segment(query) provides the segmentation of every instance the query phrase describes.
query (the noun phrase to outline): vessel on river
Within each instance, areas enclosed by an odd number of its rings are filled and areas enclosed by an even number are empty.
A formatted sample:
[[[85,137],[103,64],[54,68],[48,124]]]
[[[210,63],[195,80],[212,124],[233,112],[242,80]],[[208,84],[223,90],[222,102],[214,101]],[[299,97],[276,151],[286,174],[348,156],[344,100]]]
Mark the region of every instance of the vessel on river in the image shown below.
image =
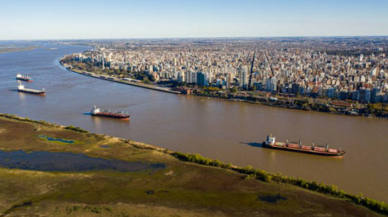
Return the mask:
[[[32,82],[32,81],[31,77],[24,75],[23,75],[19,73],[16,75],[16,79],[19,80],[23,81]]]
[[[342,156],[346,153],[341,148],[339,149],[329,149],[329,145],[327,144],[323,147],[316,146],[313,142],[311,146],[306,146],[302,145],[302,141],[299,141],[299,144],[293,143],[289,143],[287,139],[285,143],[281,142],[276,142],[276,137],[271,136],[273,135],[269,135],[268,134],[267,139],[264,143],[263,141],[263,146],[269,148],[282,150],[289,151],[299,152],[308,154],[312,154],[326,156]]]
[[[28,93],[40,95],[45,95],[45,89],[43,88],[42,90],[38,90],[25,88],[25,86],[21,84],[19,84],[17,89],[19,92],[23,92]]]
[[[98,116],[114,118],[129,120],[130,119],[130,115],[127,113],[128,114],[124,114],[124,112],[118,112],[116,111],[112,112],[109,110],[101,110],[101,109],[94,106],[92,110],[91,111],[91,115],[94,116]]]

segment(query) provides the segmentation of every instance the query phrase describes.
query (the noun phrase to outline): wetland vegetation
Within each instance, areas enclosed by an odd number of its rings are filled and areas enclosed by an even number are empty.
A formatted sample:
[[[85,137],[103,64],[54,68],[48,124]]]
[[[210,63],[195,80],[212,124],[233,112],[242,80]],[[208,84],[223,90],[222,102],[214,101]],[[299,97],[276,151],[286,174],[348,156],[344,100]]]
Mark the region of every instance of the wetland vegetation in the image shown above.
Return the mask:
[[[369,199],[360,195],[353,198],[349,195],[330,186],[270,173],[250,167],[241,168],[197,155],[179,153],[145,144],[103,135],[93,134],[79,128],[62,126],[45,122],[21,118],[11,115],[0,115],[0,194],[0,216],[152,216],[319,216],[379,216],[387,213],[386,204]],[[39,153],[42,160],[37,162],[52,161],[49,169],[44,169],[43,164],[37,169],[31,161],[26,161],[26,155],[36,159]],[[66,165],[72,165],[74,169],[54,170],[55,162]],[[126,165],[136,169],[121,170]],[[30,167],[22,167],[14,165],[23,165],[23,160]],[[84,165],[84,170],[76,167],[80,165]],[[76,141],[73,143],[59,142],[64,141]],[[68,159],[69,155],[77,160]],[[44,135],[45,139],[39,138]]]

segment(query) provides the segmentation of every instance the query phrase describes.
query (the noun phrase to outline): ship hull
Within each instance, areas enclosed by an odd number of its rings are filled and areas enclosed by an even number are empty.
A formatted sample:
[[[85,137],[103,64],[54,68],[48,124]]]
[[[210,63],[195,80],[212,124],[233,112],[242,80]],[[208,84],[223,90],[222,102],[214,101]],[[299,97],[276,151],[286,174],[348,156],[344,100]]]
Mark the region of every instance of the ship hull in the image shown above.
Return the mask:
[[[36,95],[45,96],[45,92],[41,92],[37,91],[38,92],[33,91],[23,90],[18,90],[18,92],[27,93]]]
[[[263,147],[271,149],[275,149],[278,150],[295,152],[307,154],[323,156],[330,157],[342,157],[345,153],[344,151],[338,152],[337,153],[327,152],[317,151],[300,149],[298,148],[292,148],[279,146],[267,145],[264,141],[263,143]]]
[[[32,82],[32,80],[27,78],[17,78],[15,79],[28,82]]]
[[[125,115],[124,116],[120,115],[108,114],[104,114],[100,113],[94,114],[93,113],[90,115],[98,117],[104,117],[117,119],[124,120],[130,120],[130,117]]]

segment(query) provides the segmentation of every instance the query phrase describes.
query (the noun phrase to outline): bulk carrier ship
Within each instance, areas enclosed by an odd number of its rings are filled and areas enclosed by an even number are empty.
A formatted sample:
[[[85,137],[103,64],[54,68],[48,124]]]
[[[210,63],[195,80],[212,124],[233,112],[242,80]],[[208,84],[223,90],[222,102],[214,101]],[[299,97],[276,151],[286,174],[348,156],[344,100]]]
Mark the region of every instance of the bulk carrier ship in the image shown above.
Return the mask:
[[[128,120],[130,119],[130,115],[127,113],[128,114],[124,114],[124,112],[115,112],[117,111],[112,112],[109,110],[101,110],[101,109],[94,106],[92,110],[91,111],[91,115],[94,116],[98,116],[114,118]]]
[[[21,84],[19,84],[17,89],[19,92],[23,92],[32,94],[41,95],[45,95],[45,91],[44,87],[42,90],[37,90],[25,88],[25,86]]]
[[[19,80],[23,81],[32,82],[32,81],[31,77],[25,75],[21,75],[19,72],[16,76],[16,79]]]
[[[299,141],[299,144],[291,143],[288,142],[288,140],[284,143],[280,142],[276,142],[276,138],[271,135],[269,135],[268,137],[267,135],[267,140],[263,143],[263,147],[288,151],[299,152],[308,154],[312,154],[324,156],[335,156],[340,157],[344,155],[346,153],[340,147],[339,151],[338,149],[329,149],[329,145],[327,143],[325,147],[317,147],[313,142],[311,146],[304,146],[302,145],[302,141]]]

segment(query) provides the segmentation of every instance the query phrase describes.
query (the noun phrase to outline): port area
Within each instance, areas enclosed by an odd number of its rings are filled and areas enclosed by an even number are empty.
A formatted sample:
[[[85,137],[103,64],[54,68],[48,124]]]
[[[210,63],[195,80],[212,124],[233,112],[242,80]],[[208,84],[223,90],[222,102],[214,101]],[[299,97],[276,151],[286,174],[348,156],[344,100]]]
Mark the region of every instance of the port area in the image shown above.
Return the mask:
[[[0,148],[6,160],[0,162],[10,167],[0,166],[0,198],[8,198],[0,203],[0,216],[35,216],[37,212],[41,216],[195,216],[199,217],[212,216],[218,217],[237,216],[319,216],[323,213],[327,216],[379,216],[379,214],[347,200],[336,198],[310,191],[294,186],[245,178],[246,175],[231,170],[201,165],[179,160],[171,155],[172,151],[145,144],[108,136],[79,131],[69,130],[57,125],[51,126],[46,122],[31,122],[25,119],[13,119],[0,117]],[[73,167],[73,161],[62,161],[69,158],[88,163],[99,162],[99,168]],[[43,167],[45,160],[36,156],[55,156],[50,167]],[[23,162],[18,158],[25,158],[30,164],[20,165],[14,162]],[[64,143],[59,141],[74,141],[74,143]],[[125,170],[120,170],[116,165],[121,165]],[[42,135],[53,139],[43,139]],[[12,153],[24,151],[20,154]],[[18,165],[17,169],[11,166]]]
[[[167,88],[155,86],[156,85],[150,85],[141,83],[141,81],[136,80],[132,79],[130,80],[126,80],[118,78],[112,77],[105,75],[100,75],[90,72],[73,69],[67,65],[63,65],[66,69],[72,72],[82,75],[100,79],[123,84],[135,86],[158,91],[176,94],[181,94],[181,92],[179,91],[175,91]]]

